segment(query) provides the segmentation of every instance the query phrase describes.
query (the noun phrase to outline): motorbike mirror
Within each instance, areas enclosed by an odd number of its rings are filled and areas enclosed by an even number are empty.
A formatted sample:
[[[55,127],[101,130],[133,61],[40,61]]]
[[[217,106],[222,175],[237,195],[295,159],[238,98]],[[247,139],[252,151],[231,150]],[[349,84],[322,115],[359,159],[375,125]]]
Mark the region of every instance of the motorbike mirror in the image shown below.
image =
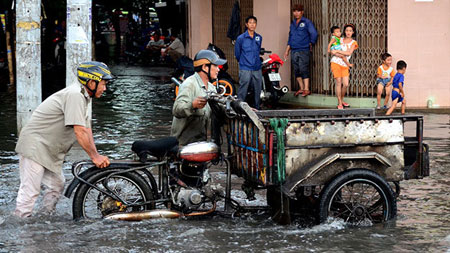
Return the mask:
[[[266,51],[265,48],[261,48],[260,51],[260,55],[263,55],[267,53],[268,54],[272,53],[272,51]]]

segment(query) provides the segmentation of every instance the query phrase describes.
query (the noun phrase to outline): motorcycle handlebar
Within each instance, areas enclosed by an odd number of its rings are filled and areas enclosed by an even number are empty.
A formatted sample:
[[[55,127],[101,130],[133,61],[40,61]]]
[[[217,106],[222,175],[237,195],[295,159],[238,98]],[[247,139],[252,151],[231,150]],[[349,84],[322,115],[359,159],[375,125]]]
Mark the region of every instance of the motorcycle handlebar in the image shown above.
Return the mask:
[[[261,48],[260,53],[260,55],[263,55],[267,53],[268,54],[272,53],[272,51],[266,51],[265,48]]]
[[[181,84],[181,82],[179,81],[180,80],[174,77],[171,78],[171,79],[175,84],[176,86],[180,86]]]
[[[227,116],[231,117],[235,116],[236,113],[241,114],[245,114],[245,110],[243,109],[241,105],[242,101],[232,96],[224,96],[214,92],[207,92],[207,96],[205,98],[209,101],[213,101],[223,106],[222,108],[224,108]]]

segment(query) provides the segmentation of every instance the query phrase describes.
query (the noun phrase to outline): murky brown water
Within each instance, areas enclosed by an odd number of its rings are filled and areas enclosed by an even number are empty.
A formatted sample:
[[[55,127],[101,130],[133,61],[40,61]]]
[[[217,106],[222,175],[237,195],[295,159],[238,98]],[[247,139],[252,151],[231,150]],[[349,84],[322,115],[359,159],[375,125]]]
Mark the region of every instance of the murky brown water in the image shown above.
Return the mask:
[[[194,252],[330,252],[450,252],[450,114],[425,114],[425,140],[430,146],[430,158],[431,176],[422,180],[405,181],[401,183],[402,191],[398,203],[398,215],[396,219],[386,224],[371,227],[355,228],[338,221],[306,228],[301,224],[280,227],[265,216],[253,216],[238,218],[211,217],[193,220],[157,220],[141,222],[86,221],[72,222],[71,200],[63,197],[57,207],[56,216],[38,215],[26,220],[19,220],[9,215],[15,207],[15,199],[19,183],[17,168],[18,158],[14,152],[16,137],[15,98],[5,92],[0,94],[0,252],[59,252],[63,251],[100,252]],[[133,140],[165,136],[170,132],[172,97],[170,90],[161,79],[167,73],[162,69],[127,68],[122,67],[113,71],[120,76],[103,98],[94,104],[94,134],[98,149],[116,160],[131,155],[130,147]],[[66,163],[64,169],[67,180],[71,179],[70,164]],[[215,177],[223,178],[224,173],[217,173]]]

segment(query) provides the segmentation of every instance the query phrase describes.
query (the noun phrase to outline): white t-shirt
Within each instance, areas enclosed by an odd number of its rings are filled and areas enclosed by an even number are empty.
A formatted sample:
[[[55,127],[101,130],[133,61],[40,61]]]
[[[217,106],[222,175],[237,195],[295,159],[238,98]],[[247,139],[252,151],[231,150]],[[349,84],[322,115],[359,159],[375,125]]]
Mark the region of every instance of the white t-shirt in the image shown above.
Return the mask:
[[[350,49],[354,43],[355,47],[356,50],[358,48],[358,44],[355,40],[351,39],[353,40],[349,43],[345,43],[344,40],[344,38],[341,38],[341,43],[342,51],[346,51]],[[342,59],[342,58],[335,56],[333,56],[330,62],[333,62],[342,66],[347,67],[348,67]],[[351,55],[349,56],[347,56],[347,60],[349,61],[351,57]]]

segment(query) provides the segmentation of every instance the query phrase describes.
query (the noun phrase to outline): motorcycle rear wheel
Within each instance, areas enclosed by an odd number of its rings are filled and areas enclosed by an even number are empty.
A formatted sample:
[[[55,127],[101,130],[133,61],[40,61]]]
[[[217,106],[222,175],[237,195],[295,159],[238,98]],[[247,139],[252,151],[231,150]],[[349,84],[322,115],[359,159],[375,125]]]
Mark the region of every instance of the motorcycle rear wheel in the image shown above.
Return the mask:
[[[110,197],[94,188],[86,184],[82,184],[78,188],[74,196],[73,203],[73,219],[80,219],[84,218],[93,219],[99,219],[111,213],[140,211],[154,209],[154,204],[142,205],[140,206],[128,207]],[[113,191],[125,201],[133,203],[143,202],[155,199],[154,198],[151,188],[142,176],[134,172],[129,172],[121,174],[115,175],[109,178],[107,184],[109,189]],[[111,173],[116,171],[104,171],[90,177],[87,181],[101,189],[105,189],[103,182]]]

